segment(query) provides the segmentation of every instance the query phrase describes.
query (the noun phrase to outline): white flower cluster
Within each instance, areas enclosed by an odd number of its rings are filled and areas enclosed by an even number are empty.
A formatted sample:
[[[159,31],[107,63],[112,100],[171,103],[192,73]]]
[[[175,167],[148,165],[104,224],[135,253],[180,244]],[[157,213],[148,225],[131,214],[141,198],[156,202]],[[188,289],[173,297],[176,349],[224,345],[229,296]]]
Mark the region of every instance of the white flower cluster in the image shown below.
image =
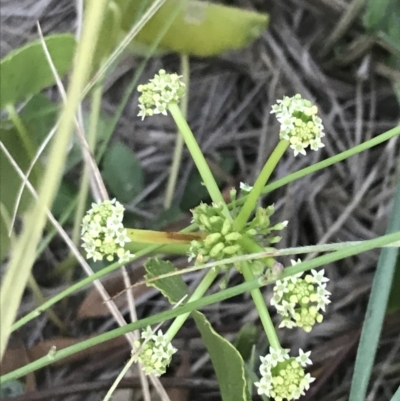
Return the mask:
[[[167,366],[170,364],[173,354],[177,351],[168,340],[160,329],[156,334],[152,331],[151,327],[147,327],[141,334],[142,341],[137,340],[134,344],[136,348],[133,352],[137,352],[136,350],[140,350],[136,360],[142,363],[144,371],[147,375],[152,374],[159,376],[165,373]]]
[[[271,113],[275,113],[277,119],[281,125],[280,130],[280,138],[290,142],[290,146],[294,151],[295,157],[300,153],[304,155],[306,154],[305,148],[309,147],[315,151],[325,146],[320,139],[325,136],[323,131],[323,127],[321,118],[317,116],[318,108],[309,101],[300,97],[302,96],[298,94],[293,97],[285,97],[281,100],[278,100],[276,105],[273,105]]]
[[[300,398],[309,388],[311,383],[315,380],[309,373],[305,374],[304,367],[312,364],[309,357],[311,352],[304,353],[300,348],[299,352],[299,356],[295,358],[289,356],[289,350],[285,349],[275,349],[270,346],[270,353],[264,357],[260,357],[261,363],[259,370],[261,377],[260,381],[255,383],[259,395],[265,395],[273,398],[277,401],[290,400],[295,400]]]
[[[139,98],[139,107],[140,111],[137,115],[142,117],[142,121],[147,116],[151,116],[155,114],[160,114],[167,115],[166,111],[169,105],[173,103],[177,104],[185,93],[185,84],[180,79],[181,77],[176,74],[168,74],[162,68],[148,84],[139,85],[137,90],[143,94]]]
[[[330,303],[330,292],[326,290],[326,283],[330,280],[324,276],[324,269],[319,272],[311,269],[311,274],[307,274],[304,278],[300,278],[301,273],[277,281],[273,289],[273,296],[270,303],[276,308],[278,313],[284,317],[279,327],[288,327],[286,328],[301,327],[308,333],[316,323],[320,323],[323,319],[322,315],[319,311],[325,311],[325,306]],[[292,265],[302,262],[299,258],[297,261],[291,260]]]
[[[122,222],[123,218],[124,208],[119,202],[114,199],[104,201],[98,204],[94,203],[83,219],[81,232],[83,244],[82,246],[85,250],[87,254],[87,259],[93,258],[94,261],[101,260],[105,257],[109,261],[113,261],[115,256],[121,261],[126,261],[133,256],[129,251],[125,251],[124,247],[126,243],[130,241]]]

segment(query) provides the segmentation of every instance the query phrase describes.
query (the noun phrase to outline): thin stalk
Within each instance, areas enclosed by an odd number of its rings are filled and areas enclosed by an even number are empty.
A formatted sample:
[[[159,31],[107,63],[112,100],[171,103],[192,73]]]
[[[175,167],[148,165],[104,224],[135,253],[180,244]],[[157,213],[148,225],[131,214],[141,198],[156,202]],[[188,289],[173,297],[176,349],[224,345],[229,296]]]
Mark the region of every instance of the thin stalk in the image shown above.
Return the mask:
[[[182,135],[176,134],[176,139],[172,163],[165,196],[164,203],[164,209],[170,209],[174,195],[180,167],[181,163],[184,145],[184,140]],[[187,113],[189,94],[190,77],[189,58],[185,53],[180,56],[181,60],[181,68],[182,80],[186,88],[186,92],[181,101],[180,106],[181,111],[184,118],[187,119]]]
[[[265,332],[267,336],[270,346],[275,349],[280,349],[282,348],[273,322],[266,306],[265,300],[259,288],[255,288],[250,291],[253,300],[255,305]],[[252,272],[250,267],[249,262],[245,262],[242,271],[244,277],[247,282],[252,282],[255,278]]]
[[[244,204],[234,222],[236,230],[240,232],[245,226],[248,219],[256,206],[259,199],[267,182],[279,161],[289,145],[289,142],[285,140],[281,140],[276,147],[265,164],[257,179]]]
[[[171,104],[168,108],[180,132],[183,137],[196,166],[213,202],[218,203],[222,203],[224,206],[226,216],[230,216],[229,212],[224,199],[212,173],[200,148],[189,126],[177,104]]]
[[[220,269],[213,268],[209,270],[201,282],[191,296],[188,302],[196,301],[202,298],[205,293],[214,281],[217,276],[218,276]],[[182,326],[191,313],[189,311],[188,313],[182,314],[175,318],[174,322],[171,325],[165,335],[168,341],[171,342],[174,337]]]

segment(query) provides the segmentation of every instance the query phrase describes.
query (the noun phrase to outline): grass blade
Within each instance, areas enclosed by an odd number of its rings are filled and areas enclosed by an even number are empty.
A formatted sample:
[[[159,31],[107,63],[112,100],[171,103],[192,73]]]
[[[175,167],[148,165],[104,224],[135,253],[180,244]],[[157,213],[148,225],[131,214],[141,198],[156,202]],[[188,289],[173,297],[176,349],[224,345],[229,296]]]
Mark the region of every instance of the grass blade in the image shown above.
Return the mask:
[[[398,248],[385,248],[381,252],[376,272],[372,286],[371,293],[367,309],[360,341],[357,354],[349,401],[360,401],[365,400],[368,385],[383,323],[397,259]],[[387,232],[389,234],[400,230],[400,175],[399,173],[398,180],[390,222]]]

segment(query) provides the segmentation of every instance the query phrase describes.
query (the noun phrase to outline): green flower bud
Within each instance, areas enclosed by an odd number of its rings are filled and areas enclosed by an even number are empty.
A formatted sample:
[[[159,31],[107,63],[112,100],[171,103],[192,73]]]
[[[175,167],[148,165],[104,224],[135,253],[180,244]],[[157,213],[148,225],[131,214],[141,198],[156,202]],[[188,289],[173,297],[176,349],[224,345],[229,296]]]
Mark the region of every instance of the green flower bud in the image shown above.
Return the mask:
[[[228,246],[223,248],[223,253],[227,255],[234,255],[241,250],[241,249],[240,245],[237,244],[235,245]]]
[[[218,256],[224,248],[226,246],[222,243],[219,243],[215,245],[214,246],[210,251],[209,253],[210,257],[214,258]]]
[[[225,219],[224,221],[221,229],[220,232],[223,236],[225,236],[231,231],[232,227],[232,223],[229,219]]]
[[[223,236],[219,233],[212,233],[207,236],[204,241],[204,245],[207,247],[210,247],[219,241],[222,237]]]
[[[231,232],[225,236],[225,240],[228,241],[232,241],[232,242],[240,240],[242,238],[242,234],[241,234],[238,232]]]

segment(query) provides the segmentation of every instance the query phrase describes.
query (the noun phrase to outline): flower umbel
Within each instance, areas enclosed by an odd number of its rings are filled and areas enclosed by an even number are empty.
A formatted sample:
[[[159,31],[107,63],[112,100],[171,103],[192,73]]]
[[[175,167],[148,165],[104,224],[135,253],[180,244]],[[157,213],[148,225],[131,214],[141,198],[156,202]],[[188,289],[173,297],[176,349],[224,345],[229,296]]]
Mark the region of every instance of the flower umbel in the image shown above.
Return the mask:
[[[137,358],[135,359],[141,363],[146,374],[155,374],[156,376],[160,376],[165,373],[167,366],[170,364],[173,354],[177,351],[167,339],[160,329],[157,334],[152,331],[151,327],[147,327],[141,334],[142,341],[138,340],[134,344],[136,348],[132,352],[138,352]]]
[[[131,242],[122,223],[124,208],[119,202],[114,199],[104,201],[98,204],[94,203],[83,219],[81,232],[83,244],[82,246],[85,250],[87,254],[87,259],[93,258],[94,261],[101,260],[105,257],[109,261],[113,261],[115,256],[121,261],[125,261],[133,256],[129,251],[125,251],[124,246],[126,242]]]
[[[288,328],[299,327],[303,328],[306,332],[310,332],[312,328],[317,322],[319,323],[324,319],[320,311],[325,311],[325,306],[330,303],[330,292],[326,290],[326,282],[330,280],[324,276],[324,269],[319,272],[311,269],[311,274],[307,274],[304,278],[300,278],[302,273],[289,277],[277,281],[273,289],[273,296],[270,303],[276,308],[278,313],[284,317],[279,327],[286,327]],[[297,262],[292,260],[292,266],[301,262],[300,258]]]
[[[143,94],[139,97],[139,107],[140,111],[137,115],[142,117],[142,121],[147,116],[151,116],[155,114],[160,114],[167,115],[166,111],[169,105],[174,103],[178,103],[185,93],[185,84],[181,81],[179,76],[175,73],[169,75],[165,70],[161,69],[157,75],[146,84],[138,86],[138,91]]]
[[[308,390],[310,385],[315,379],[308,373],[305,373],[304,369],[307,365],[312,363],[309,358],[310,352],[305,353],[300,349],[299,357],[290,357],[288,351],[290,350],[282,349],[275,349],[270,346],[270,353],[264,357],[260,357],[261,363],[259,370],[261,375],[260,381],[254,384],[258,389],[258,394],[274,398],[276,401],[291,400],[299,399],[301,395],[304,395],[306,390]]]
[[[253,219],[247,223],[243,230],[239,232],[235,230],[233,220],[226,217],[223,212],[223,204],[216,204],[208,205],[203,203],[192,210],[193,222],[197,224],[200,230],[206,234],[205,240],[191,242],[189,261],[194,257],[196,258],[196,264],[207,263],[210,259],[219,260],[235,256],[242,255],[245,251],[240,244],[240,240],[244,237],[248,237],[263,242],[263,245],[270,245],[279,242],[280,237],[275,235],[275,232],[281,230],[286,227],[287,222],[279,223],[275,225],[270,225],[270,217],[274,212],[274,206],[272,205],[265,208],[260,207],[256,209],[255,215]],[[264,264],[260,261],[253,261],[251,265],[254,274],[261,274],[264,269]],[[241,263],[234,265],[241,272]]]
[[[271,113],[275,113],[278,121],[281,125],[280,130],[280,138],[290,142],[290,146],[294,151],[295,156],[300,153],[304,155],[306,154],[305,148],[309,147],[315,151],[324,146],[320,139],[325,136],[323,131],[323,127],[321,118],[317,116],[318,108],[308,100],[302,98],[301,95],[298,94],[293,97],[285,97],[281,100],[278,100],[276,105],[272,106]]]

